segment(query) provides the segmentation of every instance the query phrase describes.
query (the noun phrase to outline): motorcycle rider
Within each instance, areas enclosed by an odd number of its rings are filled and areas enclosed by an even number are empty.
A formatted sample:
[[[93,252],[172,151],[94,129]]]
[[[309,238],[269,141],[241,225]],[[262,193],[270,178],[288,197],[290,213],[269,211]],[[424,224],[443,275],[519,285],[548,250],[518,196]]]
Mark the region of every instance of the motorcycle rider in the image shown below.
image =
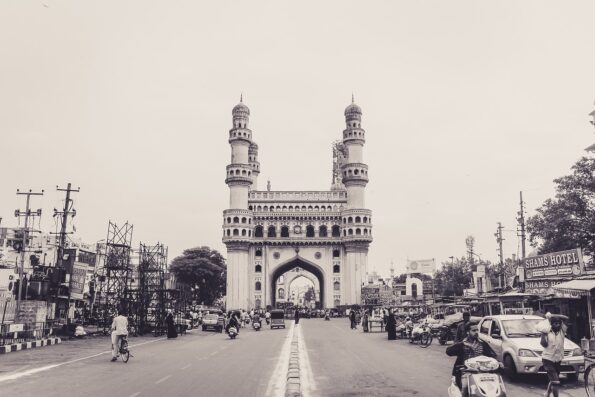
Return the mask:
[[[239,334],[240,326],[240,322],[237,317],[235,313],[230,311],[228,314],[228,320],[227,324],[225,328],[226,333],[230,333],[229,332],[230,327],[235,327],[238,334]]]
[[[269,311],[267,310],[265,314],[265,318],[267,325],[270,323],[270,319],[271,315]]]
[[[455,343],[446,349],[446,354],[449,356],[456,356],[457,358],[453,367],[452,374],[455,378],[456,384],[463,393],[464,389],[462,383],[462,375],[461,368],[464,364],[466,360],[472,358],[480,356],[486,356],[496,358],[496,354],[489,346],[486,342],[479,340],[478,336],[479,332],[479,328],[478,323],[471,322],[467,322],[466,327],[467,335],[468,336],[461,341]]]
[[[252,322],[253,324],[253,328],[255,323],[258,323],[259,326],[262,326],[260,316],[258,313],[255,313],[253,316]]]

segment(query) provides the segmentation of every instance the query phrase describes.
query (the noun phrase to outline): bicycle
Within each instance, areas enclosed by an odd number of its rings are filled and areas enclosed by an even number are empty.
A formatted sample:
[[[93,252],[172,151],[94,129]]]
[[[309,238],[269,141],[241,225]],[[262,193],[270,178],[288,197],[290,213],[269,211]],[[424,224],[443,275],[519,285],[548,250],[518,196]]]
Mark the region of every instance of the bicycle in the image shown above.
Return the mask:
[[[589,365],[585,368],[584,375],[584,383],[586,392],[588,397],[595,397],[595,357],[585,356],[586,361],[589,361]]]
[[[122,336],[119,343],[120,344],[119,349],[119,356],[125,364],[126,363],[128,362],[130,357],[134,357],[133,356],[130,352],[128,347],[128,343],[127,336]]]
[[[426,348],[432,344],[433,336],[427,324],[420,325],[421,331],[415,334],[411,330],[410,342],[411,344],[418,342],[418,345],[423,348]]]

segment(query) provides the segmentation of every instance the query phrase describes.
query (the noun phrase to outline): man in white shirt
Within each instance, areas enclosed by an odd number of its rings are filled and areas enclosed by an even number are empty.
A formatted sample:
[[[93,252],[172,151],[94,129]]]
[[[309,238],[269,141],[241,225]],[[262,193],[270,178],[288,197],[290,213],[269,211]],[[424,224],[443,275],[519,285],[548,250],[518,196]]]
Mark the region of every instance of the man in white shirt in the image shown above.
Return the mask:
[[[540,343],[544,349],[542,355],[542,360],[543,366],[547,373],[549,380],[548,387],[545,396],[549,397],[552,393],[554,397],[558,397],[559,393],[559,387],[560,383],[559,379],[559,375],[561,368],[561,362],[564,357],[564,351],[565,333],[562,324],[562,319],[557,316],[551,316],[549,320],[551,325],[551,330],[547,333],[542,333],[541,339]]]
[[[112,332],[111,334],[112,346],[112,357],[111,362],[116,361],[119,354],[120,341],[122,337],[128,335],[128,318],[122,315],[122,310],[118,308],[118,314],[113,320],[111,328]]]

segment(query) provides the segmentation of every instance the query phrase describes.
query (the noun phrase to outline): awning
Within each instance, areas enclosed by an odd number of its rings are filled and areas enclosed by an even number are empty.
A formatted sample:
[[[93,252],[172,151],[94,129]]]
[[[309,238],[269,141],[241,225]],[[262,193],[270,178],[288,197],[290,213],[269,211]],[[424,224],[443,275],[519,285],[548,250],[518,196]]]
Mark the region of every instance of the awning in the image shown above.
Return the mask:
[[[590,279],[588,280],[573,280],[559,284],[553,287],[557,291],[577,294],[581,296],[589,296],[592,289],[595,288],[595,279]]]

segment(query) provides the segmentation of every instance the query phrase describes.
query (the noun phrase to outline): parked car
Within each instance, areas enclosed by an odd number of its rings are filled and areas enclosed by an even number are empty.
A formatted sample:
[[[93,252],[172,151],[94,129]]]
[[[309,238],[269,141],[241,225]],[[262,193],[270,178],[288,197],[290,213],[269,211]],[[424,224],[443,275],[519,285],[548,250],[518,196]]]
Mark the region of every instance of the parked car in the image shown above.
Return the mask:
[[[208,314],[203,317],[202,327],[202,331],[206,331],[210,329],[220,333],[223,332],[224,326],[219,319],[219,315],[215,313],[211,314]]]
[[[483,317],[479,324],[479,338],[488,343],[497,355],[498,360],[504,363],[504,371],[512,381],[520,374],[545,374],[541,357],[544,348],[540,345],[540,334],[535,327],[545,319],[538,316],[530,315],[496,315]],[[566,374],[570,380],[577,380],[579,372],[584,372],[585,360],[580,347],[566,337],[564,345],[564,357],[562,361],[561,374]]]

